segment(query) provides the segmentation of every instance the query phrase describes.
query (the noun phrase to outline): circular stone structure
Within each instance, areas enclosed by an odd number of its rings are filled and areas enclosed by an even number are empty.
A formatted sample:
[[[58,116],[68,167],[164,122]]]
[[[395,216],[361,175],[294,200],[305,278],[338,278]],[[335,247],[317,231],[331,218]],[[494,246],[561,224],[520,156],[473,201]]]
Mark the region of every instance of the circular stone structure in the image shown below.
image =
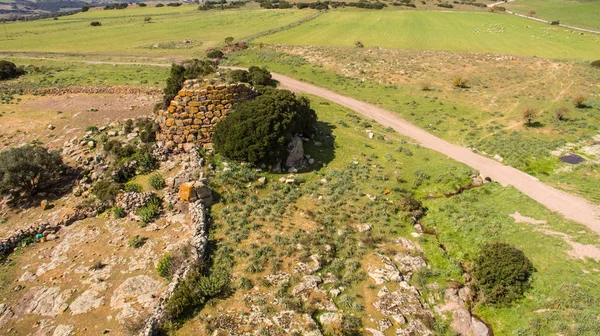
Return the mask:
[[[248,83],[219,84],[215,85],[206,83],[202,80],[186,80],[182,88],[166,110],[157,110],[155,120],[159,127],[156,136],[158,142],[169,152],[176,152],[188,151],[196,145],[211,143],[216,126],[231,110],[234,103],[250,100],[257,96],[256,92]]]

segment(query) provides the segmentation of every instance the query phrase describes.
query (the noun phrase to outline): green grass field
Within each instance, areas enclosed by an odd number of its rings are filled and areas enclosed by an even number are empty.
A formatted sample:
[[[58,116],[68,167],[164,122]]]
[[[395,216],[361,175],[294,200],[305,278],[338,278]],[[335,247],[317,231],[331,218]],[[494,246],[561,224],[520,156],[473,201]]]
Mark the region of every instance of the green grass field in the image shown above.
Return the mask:
[[[315,14],[313,10],[287,10],[283,11],[263,10],[238,10],[201,12],[196,10],[197,6],[180,6],[182,7],[142,8],[134,8],[122,10],[95,10],[53,20],[41,20],[28,22],[6,23],[6,30],[10,39],[6,40],[4,31],[0,40],[0,50],[5,51],[34,52],[85,53],[103,55],[136,55],[202,57],[204,50],[221,45],[225,37],[231,36],[240,39],[268,30],[283,26]],[[92,21],[99,21],[103,25],[98,27],[89,26]],[[146,16],[151,18],[150,24],[145,21]]]
[[[325,14],[310,22],[291,29],[258,39],[257,42],[274,44],[353,46],[359,40],[366,47],[378,47],[421,50],[475,51],[566,59],[597,59],[600,54],[600,36],[553,27],[514,16],[488,13],[422,12],[336,10]]]
[[[503,5],[509,10],[524,14],[528,14],[532,10],[536,12],[536,17],[548,20],[558,20],[562,23],[582,27],[600,30],[600,1],[594,0],[517,0],[517,1]]]
[[[600,126],[599,106],[594,103],[592,108],[579,110],[572,109],[569,121],[559,123],[553,120],[551,108],[540,116],[540,121],[544,126],[545,132],[538,132],[536,128],[517,131],[509,129],[503,130],[508,119],[520,120],[520,111],[514,111],[509,117],[497,112],[487,112],[472,106],[468,101],[456,100],[450,101],[431,93],[424,94],[413,87],[398,85],[383,85],[343,76],[310,64],[304,58],[267,51],[256,51],[248,50],[230,58],[230,64],[246,66],[253,65],[267,66],[270,70],[294,77],[306,82],[394,111],[401,117],[438,136],[460,145],[502,156],[507,164],[527,172],[550,184],[580,195],[594,202],[600,202],[596,193],[600,188],[600,181],[592,177],[599,173],[583,170],[577,169],[572,172],[556,175],[551,170],[559,166],[548,167],[543,161],[550,157],[550,152],[568,142],[576,141],[596,135]]]

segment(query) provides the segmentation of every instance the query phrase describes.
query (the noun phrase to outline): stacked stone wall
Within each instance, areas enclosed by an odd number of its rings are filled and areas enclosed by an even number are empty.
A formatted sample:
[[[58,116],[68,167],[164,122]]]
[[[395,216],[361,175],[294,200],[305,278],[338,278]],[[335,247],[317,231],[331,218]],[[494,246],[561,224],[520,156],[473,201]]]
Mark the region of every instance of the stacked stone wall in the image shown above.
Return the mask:
[[[156,120],[159,126],[156,139],[169,151],[176,152],[188,151],[198,143],[205,144],[210,143],[217,124],[231,111],[233,104],[252,99],[257,95],[253,88],[247,84],[241,83],[213,85],[206,85],[198,80],[188,80],[172,101],[166,110],[158,110]]]

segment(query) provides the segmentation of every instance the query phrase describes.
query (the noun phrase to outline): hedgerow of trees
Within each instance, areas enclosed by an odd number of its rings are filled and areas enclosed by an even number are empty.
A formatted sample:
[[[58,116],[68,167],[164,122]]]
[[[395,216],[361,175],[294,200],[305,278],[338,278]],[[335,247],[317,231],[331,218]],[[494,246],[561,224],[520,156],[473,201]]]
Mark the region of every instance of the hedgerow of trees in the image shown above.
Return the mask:
[[[228,116],[218,124],[213,139],[215,150],[227,158],[252,163],[271,163],[282,158],[286,152],[286,145],[293,135],[300,134],[307,136],[314,134],[317,119],[315,111],[311,108],[309,100],[304,97],[298,97],[290,91],[265,88],[260,96],[250,101],[238,104]]]
[[[244,82],[252,84],[254,86],[273,86],[273,82],[271,73],[267,69],[254,66],[250,66],[248,71],[244,70],[234,70],[230,72],[229,76],[232,81],[237,82]]]

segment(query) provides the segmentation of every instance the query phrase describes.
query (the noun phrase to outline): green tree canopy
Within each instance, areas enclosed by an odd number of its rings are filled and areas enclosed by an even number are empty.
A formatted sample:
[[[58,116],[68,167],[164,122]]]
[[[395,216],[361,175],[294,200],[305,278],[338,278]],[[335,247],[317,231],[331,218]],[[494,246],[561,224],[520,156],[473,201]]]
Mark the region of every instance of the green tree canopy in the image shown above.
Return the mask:
[[[287,143],[294,134],[302,134],[308,137],[314,133],[317,118],[315,112],[310,106],[310,101],[304,97],[298,97],[293,93],[287,90],[265,89],[262,95],[253,100],[236,105],[231,113],[222,121],[218,124],[213,139],[215,150],[219,153],[230,159],[254,163],[271,163],[284,157]]]
[[[530,278],[535,269],[533,265],[523,252],[511,245],[497,242],[484,245],[479,255],[475,260],[475,266],[473,274],[475,278],[477,286],[483,295],[483,301],[493,304],[502,305],[506,305],[523,296],[524,292],[530,287]]]
[[[41,146],[28,146],[10,149],[6,151],[0,152],[0,193],[5,194],[12,193],[16,195],[23,194],[24,197],[30,197],[41,191],[46,190],[58,183],[64,170],[64,166],[60,155]]]

